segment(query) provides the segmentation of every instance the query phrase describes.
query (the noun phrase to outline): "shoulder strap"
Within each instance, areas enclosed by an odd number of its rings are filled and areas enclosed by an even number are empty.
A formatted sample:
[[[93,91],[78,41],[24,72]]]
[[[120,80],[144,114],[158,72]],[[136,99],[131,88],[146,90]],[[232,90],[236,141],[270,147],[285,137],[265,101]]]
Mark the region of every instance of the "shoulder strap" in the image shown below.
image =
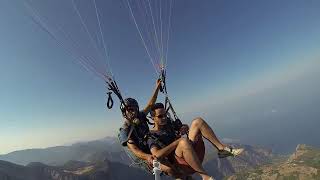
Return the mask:
[[[158,145],[162,148],[165,147],[164,143],[161,142],[157,136],[151,133],[150,132],[148,136],[150,136],[148,137],[156,141]]]
[[[128,134],[128,137],[126,141],[127,141],[127,143],[130,138],[134,128],[132,124],[130,127],[130,130]]]

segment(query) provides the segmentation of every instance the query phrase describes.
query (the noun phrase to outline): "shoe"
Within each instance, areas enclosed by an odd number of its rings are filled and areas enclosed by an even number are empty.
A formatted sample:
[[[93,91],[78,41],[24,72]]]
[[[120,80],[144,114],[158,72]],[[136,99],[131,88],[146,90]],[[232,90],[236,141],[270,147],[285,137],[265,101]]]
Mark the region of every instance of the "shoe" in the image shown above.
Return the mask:
[[[223,158],[231,156],[237,156],[241,154],[244,150],[243,148],[235,149],[231,147],[227,147],[226,145],[223,150],[219,150],[218,152],[218,156],[219,158]]]

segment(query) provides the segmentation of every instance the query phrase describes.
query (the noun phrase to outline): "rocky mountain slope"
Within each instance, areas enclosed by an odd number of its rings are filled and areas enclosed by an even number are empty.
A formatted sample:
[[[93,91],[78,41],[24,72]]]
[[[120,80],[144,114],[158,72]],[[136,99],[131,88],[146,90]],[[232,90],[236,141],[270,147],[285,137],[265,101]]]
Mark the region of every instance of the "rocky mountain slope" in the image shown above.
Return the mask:
[[[245,149],[241,156],[237,157],[231,157],[219,159],[217,156],[217,152],[213,151],[207,153],[205,162],[204,163],[204,168],[218,180],[222,179],[227,176],[229,176],[235,173],[240,172],[247,169],[254,168],[263,164],[266,164],[270,162],[275,156],[272,152],[272,151],[265,148],[251,146],[247,145],[237,144],[232,144],[232,146],[236,147],[240,147]]]
[[[243,180],[247,179],[256,180],[320,180],[320,149],[315,148],[302,144],[301,144],[296,147],[296,151],[288,158],[285,160],[279,160],[270,164],[261,166],[253,170],[245,171],[236,174],[225,179],[232,180]]]

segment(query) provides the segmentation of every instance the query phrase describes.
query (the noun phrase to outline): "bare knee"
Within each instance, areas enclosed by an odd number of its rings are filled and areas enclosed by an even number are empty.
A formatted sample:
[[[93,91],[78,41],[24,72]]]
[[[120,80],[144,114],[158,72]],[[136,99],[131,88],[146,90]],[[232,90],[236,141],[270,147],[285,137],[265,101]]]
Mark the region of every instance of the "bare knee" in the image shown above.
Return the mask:
[[[190,140],[186,138],[181,138],[179,142],[178,146],[185,147],[187,147],[191,145],[190,142]]]
[[[204,122],[205,124],[205,121],[200,117],[198,117],[194,119],[191,124],[191,127],[201,127]]]

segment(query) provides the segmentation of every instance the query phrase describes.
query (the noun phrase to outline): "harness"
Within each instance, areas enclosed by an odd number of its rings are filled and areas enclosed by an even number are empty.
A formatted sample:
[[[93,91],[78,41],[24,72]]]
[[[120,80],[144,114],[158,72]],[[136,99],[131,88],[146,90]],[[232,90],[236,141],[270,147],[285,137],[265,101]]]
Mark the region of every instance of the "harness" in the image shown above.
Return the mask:
[[[135,124],[131,123],[133,124],[126,124],[130,127],[123,127],[125,128],[129,128],[126,139],[121,139],[123,140],[127,143],[131,143],[128,140],[133,137],[132,136],[136,137],[134,139],[136,144],[139,148],[140,149],[144,151],[148,149],[146,144],[147,144],[147,135],[149,131],[147,133],[146,132],[144,137],[139,136],[138,129],[139,124]],[[131,160],[132,162],[130,166],[134,166],[139,167],[145,170],[146,172],[151,173],[152,173],[152,168],[147,165],[145,161],[139,158],[135,155],[130,150],[127,146],[122,144],[122,149],[123,147],[124,151]],[[118,138],[121,143],[120,133],[119,131]],[[147,123],[143,121],[139,123]],[[142,145],[146,148],[141,147]],[[148,153],[150,152],[146,152],[144,153]],[[140,124],[143,126],[145,125]]]
[[[140,137],[138,134],[137,129],[134,125],[131,125],[130,130],[128,134],[127,143],[131,144],[133,144],[129,142],[129,140],[132,134],[135,134],[135,136],[138,141],[137,144],[138,142],[137,146],[142,150],[145,150],[145,146],[146,148],[147,147],[147,143],[149,131],[147,134],[146,133],[144,137]],[[143,145],[144,147],[142,147]]]
[[[150,132],[148,135],[148,139],[149,138],[155,141],[158,146],[159,144],[160,148],[163,148],[167,146],[169,144],[166,144],[160,140],[163,140],[159,138],[161,137],[160,136],[163,134],[159,134]],[[169,137],[175,140],[177,137],[175,133],[175,131],[173,127],[172,127],[169,123],[166,127],[165,133],[169,135],[172,134],[174,134],[174,136]]]
[[[138,146],[144,145],[143,146],[147,147],[147,135],[149,134],[149,130],[148,123],[149,121],[140,111],[136,120],[129,124],[128,125],[130,129],[127,136],[127,141],[129,144],[128,140],[134,135],[134,140],[136,140],[139,142],[136,142]],[[140,147],[138,148],[142,148],[144,147]]]

